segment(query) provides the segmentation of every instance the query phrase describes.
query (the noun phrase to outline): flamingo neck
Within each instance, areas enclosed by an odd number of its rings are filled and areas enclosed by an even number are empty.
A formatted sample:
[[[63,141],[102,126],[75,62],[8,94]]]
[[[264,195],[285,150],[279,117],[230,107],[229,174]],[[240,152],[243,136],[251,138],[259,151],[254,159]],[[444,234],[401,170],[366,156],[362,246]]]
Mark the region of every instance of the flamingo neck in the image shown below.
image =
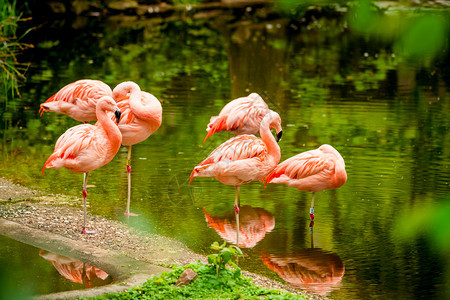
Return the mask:
[[[158,99],[149,93],[139,91],[139,93],[135,93],[131,92],[129,100],[129,104],[132,111],[138,118],[145,120],[152,123],[153,127],[157,128],[161,125],[162,117],[162,108],[160,103]],[[147,101],[145,106],[143,102],[144,97]]]
[[[265,117],[262,121],[260,127],[260,134],[261,138],[266,145],[268,149],[268,155],[272,157],[275,162],[275,166],[280,161],[281,155],[280,147],[279,146],[271,132],[269,128],[269,125],[271,120]]]
[[[98,121],[99,122],[96,124],[100,124],[104,130],[108,138],[111,143],[112,148],[116,148],[119,149],[122,141],[122,136],[120,131],[118,127],[111,118],[101,106],[102,105],[97,105],[96,110],[96,114]]]

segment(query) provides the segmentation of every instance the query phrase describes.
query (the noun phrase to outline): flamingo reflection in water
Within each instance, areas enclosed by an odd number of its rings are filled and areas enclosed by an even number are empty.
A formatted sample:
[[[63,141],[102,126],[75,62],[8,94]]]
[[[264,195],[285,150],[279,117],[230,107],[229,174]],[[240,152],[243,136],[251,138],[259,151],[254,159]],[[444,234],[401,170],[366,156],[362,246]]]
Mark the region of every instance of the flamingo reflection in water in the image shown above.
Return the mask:
[[[108,281],[105,282],[109,275],[104,271],[96,267],[78,260],[40,249],[39,251],[39,255],[50,262],[62,276],[73,282],[84,284],[86,288],[90,288],[94,286],[98,286],[103,285],[109,283]]]
[[[328,295],[331,291],[339,288],[345,271],[345,267],[340,257],[335,253],[318,248],[314,248],[313,241],[313,236],[311,233],[311,248],[302,249],[294,253],[281,255],[267,254],[264,250],[261,255],[262,262],[270,269],[276,272],[283,279],[295,287],[299,287],[318,295],[324,296]]]
[[[273,230],[275,225],[275,219],[271,213],[262,208],[245,205],[245,206],[240,207],[240,223],[239,230],[237,230],[237,225],[234,213],[234,210],[228,211],[219,216],[211,216],[204,208],[203,210],[209,227],[213,228],[223,239],[229,243],[231,243],[243,248],[252,248],[265,237],[265,235]]]

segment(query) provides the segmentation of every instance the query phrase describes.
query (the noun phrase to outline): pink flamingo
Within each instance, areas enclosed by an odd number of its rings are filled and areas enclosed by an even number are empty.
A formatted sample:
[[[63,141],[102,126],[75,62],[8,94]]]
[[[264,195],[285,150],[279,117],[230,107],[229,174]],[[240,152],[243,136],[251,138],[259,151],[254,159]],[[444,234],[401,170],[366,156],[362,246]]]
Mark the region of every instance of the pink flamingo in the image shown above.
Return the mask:
[[[253,135],[239,135],[228,140],[211,152],[208,157],[197,165],[193,170],[190,176],[190,183],[194,177],[214,177],[223,184],[235,186],[235,210],[236,216],[237,232],[239,232],[239,223],[240,185],[265,178],[277,165],[281,157],[280,148],[277,143],[280,139],[282,134],[281,119],[277,112],[270,111],[262,120],[260,126],[260,139]],[[271,133],[271,129],[275,129],[277,133],[277,142]],[[239,240],[237,237],[237,245],[239,245]]]
[[[218,116],[211,117],[210,122],[207,126],[207,134],[204,140],[204,142],[215,133],[221,131],[230,131],[236,135],[245,134],[256,134],[260,129],[260,124],[265,115],[271,111],[261,96],[256,93],[251,93],[250,96],[238,98],[226,104],[220,112]]]
[[[294,156],[280,163],[265,179],[265,184],[270,183],[279,183],[296,188],[300,191],[307,191],[312,192],[312,199],[310,211],[310,217],[312,222],[314,219],[314,200],[315,192],[330,189],[337,188],[343,185],[347,179],[344,160],[338,151],[329,145],[325,144],[316,149],[304,152]]]
[[[103,166],[110,162],[119,150],[122,141],[122,137],[118,127],[111,119],[107,112],[110,111],[115,113],[116,121],[119,122],[121,113],[112,97],[108,96],[104,96],[97,101],[96,109],[96,113],[98,121],[95,125],[85,124],[75,126],[69,129],[57,140],[54,151],[47,160],[44,165],[41,176],[42,176],[46,168],[51,168],[58,169],[64,167],[76,173],[84,173],[83,189],[84,221],[82,231],[84,233],[95,233],[95,231],[86,231],[86,211],[87,185],[88,173],[93,170]]]
[[[83,79],[69,84],[64,87],[45,102],[40,105],[40,115],[47,111],[65,114],[75,120],[87,123],[88,122],[97,120],[96,111],[96,104],[101,97],[106,96],[112,96],[112,91],[110,87],[101,81],[97,80]]]
[[[113,95],[122,114],[118,126],[122,134],[122,144],[129,147],[127,161],[128,190],[127,197],[127,205],[125,215],[130,216],[138,216],[130,212],[131,184],[131,153],[132,145],[139,143],[145,140],[160,127],[162,120],[162,108],[160,102],[156,97],[149,93],[142,91],[136,83],[130,81],[121,83],[114,88]]]

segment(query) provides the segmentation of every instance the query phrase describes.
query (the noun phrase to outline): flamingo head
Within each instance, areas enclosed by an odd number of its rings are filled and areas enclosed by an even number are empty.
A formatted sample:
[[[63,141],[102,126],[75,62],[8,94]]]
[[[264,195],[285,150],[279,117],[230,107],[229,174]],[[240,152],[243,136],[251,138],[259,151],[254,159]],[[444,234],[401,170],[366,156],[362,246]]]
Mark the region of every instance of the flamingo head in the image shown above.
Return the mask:
[[[264,117],[263,122],[265,118],[267,122],[270,122],[269,125],[270,130],[275,129],[275,130],[277,134],[277,141],[278,143],[281,139],[282,135],[281,118],[277,112],[270,110],[269,109],[269,113]]]
[[[100,98],[97,104],[97,109],[101,109],[101,110],[114,112],[116,118],[116,122],[119,123],[121,112],[118,107],[116,103],[111,96],[102,96],[104,97]]]
[[[129,93],[141,92],[140,87],[135,83],[131,81],[127,81],[119,84],[114,88],[113,93],[113,98],[118,102],[125,99],[125,98],[129,97]]]

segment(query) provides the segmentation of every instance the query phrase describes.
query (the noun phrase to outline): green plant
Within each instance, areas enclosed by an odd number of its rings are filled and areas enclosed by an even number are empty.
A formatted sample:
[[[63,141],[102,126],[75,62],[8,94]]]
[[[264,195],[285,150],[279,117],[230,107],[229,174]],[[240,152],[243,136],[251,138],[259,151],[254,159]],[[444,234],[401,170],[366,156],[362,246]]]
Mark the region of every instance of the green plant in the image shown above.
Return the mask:
[[[0,89],[6,97],[7,100],[9,96],[14,99],[14,93],[20,96],[18,88],[18,79],[25,79],[24,74],[29,64],[20,63],[16,57],[26,49],[32,47],[31,45],[20,42],[20,41],[31,29],[27,30],[23,35],[18,37],[16,34],[17,33],[18,23],[28,20],[16,15],[16,1],[0,0],[0,83]]]
[[[214,266],[216,270],[217,277],[220,277],[220,271],[226,269],[226,264],[229,264],[236,269],[234,275],[239,277],[240,273],[240,269],[231,259],[235,256],[242,256],[243,254],[241,250],[236,245],[231,245],[227,247],[225,242],[220,246],[218,242],[214,242],[210,248],[213,250],[218,251],[218,253],[208,255],[208,262]]]
[[[252,283],[251,279],[240,275],[236,277],[227,269],[224,270],[222,275],[219,279],[215,273],[214,266],[205,264],[200,262],[195,262],[185,266],[174,266],[172,270],[161,274],[150,279],[144,284],[131,288],[124,292],[104,295],[88,299],[105,300],[124,300],[149,299],[153,300],[158,299],[244,299],[248,300],[271,299],[286,300],[295,299],[304,300],[305,298],[300,295],[291,294],[285,290],[277,289],[269,289],[257,286]],[[183,271],[189,268],[198,273],[198,278],[188,285],[184,286],[176,286],[177,281]]]

